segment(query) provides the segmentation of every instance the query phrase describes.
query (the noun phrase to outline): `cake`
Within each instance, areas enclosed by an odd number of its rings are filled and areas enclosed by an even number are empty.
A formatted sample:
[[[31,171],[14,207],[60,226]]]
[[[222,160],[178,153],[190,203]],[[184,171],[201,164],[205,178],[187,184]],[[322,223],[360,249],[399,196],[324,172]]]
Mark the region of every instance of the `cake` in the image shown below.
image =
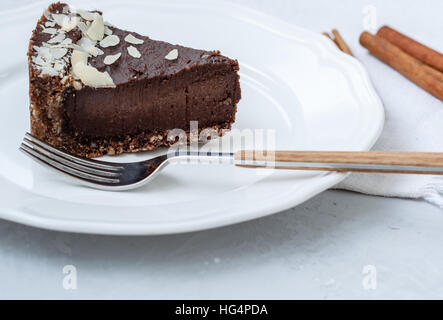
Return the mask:
[[[146,36],[120,29],[104,21],[102,12],[73,9],[63,2],[50,5],[39,20],[30,40],[28,52],[30,87],[30,101],[31,133],[36,137],[63,151],[83,157],[92,157],[150,150],[175,143],[177,139],[171,139],[167,134],[174,129],[180,129],[189,137],[191,121],[198,121],[198,130],[211,129],[219,136],[231,128],[241,96],[238,71],[238,62],[222,55],[217,51],[199,50],[152,39]]]

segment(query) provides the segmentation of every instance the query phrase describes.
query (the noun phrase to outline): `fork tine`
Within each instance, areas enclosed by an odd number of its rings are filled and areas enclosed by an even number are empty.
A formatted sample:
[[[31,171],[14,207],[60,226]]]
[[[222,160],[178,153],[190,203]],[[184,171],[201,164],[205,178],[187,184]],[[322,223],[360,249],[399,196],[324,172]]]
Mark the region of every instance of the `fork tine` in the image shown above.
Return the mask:
[[[106,171],[101,169],[97,169],[82,165],[71,161],[50,152],[43,148],[38,145],[34,144],[25,137],[23,144],[27,146],[45,156],[62,164],[81,171],[95,175],[98,175],[108,177],[116,177],[120,176],[120,173],[115,171]]]
[[[85,159],[75,156],[68,154],[53,147],[41,141],[30,134],[26,133],[24,139],[31,145],[37,145],[42,148],[50,152],[75,163],[91,167],[105,170],[118,171],[124,168],[115,163],[101,161],[89,159]]]
[[[78,179],[85,181],[89,183],[97,184],[98,183],[115,184],[119,183],[119,179],[102,177],[91,174],[72,168],[61,163],[55,160],[49,158],[32,148],[23,143],[22,143],[19,149],[29,156],[40,163],[51,168],[62,172]]]

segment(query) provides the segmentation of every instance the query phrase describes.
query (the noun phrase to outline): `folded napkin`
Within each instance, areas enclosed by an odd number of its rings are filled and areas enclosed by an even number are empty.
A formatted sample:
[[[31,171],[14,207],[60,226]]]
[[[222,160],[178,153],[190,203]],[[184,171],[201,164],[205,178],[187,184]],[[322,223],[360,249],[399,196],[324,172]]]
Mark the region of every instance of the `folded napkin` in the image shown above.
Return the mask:
[[[443,152],[443,102],[429,94],[405,78],[397,72],[372,56],[363,49],[359,49],[355,57],[364,64],[370,75],[374,85],[384,103],[386,118],[384,129],[377,143],[372,149],[379,151],[414,151]],[[349,190],[371,195],[417,199],[423,199],[443,208],[443,176],[427,175],[392,174],[362,173],[354,173],[334,188]]]

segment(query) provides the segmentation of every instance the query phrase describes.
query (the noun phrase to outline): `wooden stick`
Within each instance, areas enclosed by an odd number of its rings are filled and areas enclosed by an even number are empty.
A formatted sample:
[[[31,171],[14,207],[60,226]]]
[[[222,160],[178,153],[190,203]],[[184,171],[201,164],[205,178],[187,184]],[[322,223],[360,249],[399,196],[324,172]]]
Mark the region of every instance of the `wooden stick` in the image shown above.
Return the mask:
[[[322,34],[329,38],[337,47],[340,51],[341,50],[335,38],[333,38],[329,33],[325,32],[324,32]]]
[[[378,36],[375,36],[367,32],[363,32],[360,37],[360,43],[372,53],[372,54],[398,71],[406,77],[433,95],[443,101],[443,73],[440,72],[424,64],[424,63],[409,55],[385,39]]]
[[[341,151],[273,151],[251,150],[243,150],[235,153],[235,161],[247,161],[247,160],[276,162],[273,168],[282,169],[320,170],[346,172],[348,171],[363,172],[405,173],[436,174],[443,174],[443,153],[425,152],[391,152],[371,151],[363,152]],[[358,168],[350,166],[346,168],[331,168],[326,164],[363,165],[363,167]],[[304,166],[296,163],[311,163],[320,164],[324,163],[326,167],[318,167]],[[364,167],[364,165],[374,165],[389,166],[383,169],[368,167]],[[285,162],[295,162],[294,166],[280,166]],[[247,167],[253,167],[253,164],[238,164],[236,165]],[[413,167],[407,170],[394,166]],[[267,166],[258,166],[265,168]]]
[[[333,29],[332,32],[335,38],[335,41],[338,47],[344,52],[352,56],[354,56],[353,55],[349,47],[341,36],[337,29]]]
[[[443,167],[443,152],[396,152],[374,151],[287,151],[246,150],[242,150],[235,153],[235,160],[253,160],[264,161],[268,160],[277,161],[313,162],[328,163],[350,163],[373,164],[398,165],[429,166],[439,166]]]
[[[381,37],[387,40],[401,49],[405,52],[421,61],[422,61],[440,71],[443,72],[443,54],[440,53],[410,38],[403,34],[387,26],[384,26],[377,31],[377,36]]]
[[[334,39],[332,37],[329,33],[325,32],[322,32],[323,35],[327,37],[335,43]]]

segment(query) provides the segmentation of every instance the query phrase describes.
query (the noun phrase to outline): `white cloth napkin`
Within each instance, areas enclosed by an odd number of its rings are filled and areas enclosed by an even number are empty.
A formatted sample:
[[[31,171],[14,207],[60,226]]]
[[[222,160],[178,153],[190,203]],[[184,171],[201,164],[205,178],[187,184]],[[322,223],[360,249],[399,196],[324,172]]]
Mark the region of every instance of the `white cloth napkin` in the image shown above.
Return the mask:
[[[359,51],[357,57],[366,67],[380,96],[384,103],[386,115],[386,120],[383,132],[373,150],[388,151],[418,151],[443,152],[443,102],[432,96],[405,78],[393,69],[363,51]],[[423,199],[443,208],[443,176],[427,175],[387,174],[374,174],[354,173],[335,188],[349,190],[372,195],[418,199]]]

